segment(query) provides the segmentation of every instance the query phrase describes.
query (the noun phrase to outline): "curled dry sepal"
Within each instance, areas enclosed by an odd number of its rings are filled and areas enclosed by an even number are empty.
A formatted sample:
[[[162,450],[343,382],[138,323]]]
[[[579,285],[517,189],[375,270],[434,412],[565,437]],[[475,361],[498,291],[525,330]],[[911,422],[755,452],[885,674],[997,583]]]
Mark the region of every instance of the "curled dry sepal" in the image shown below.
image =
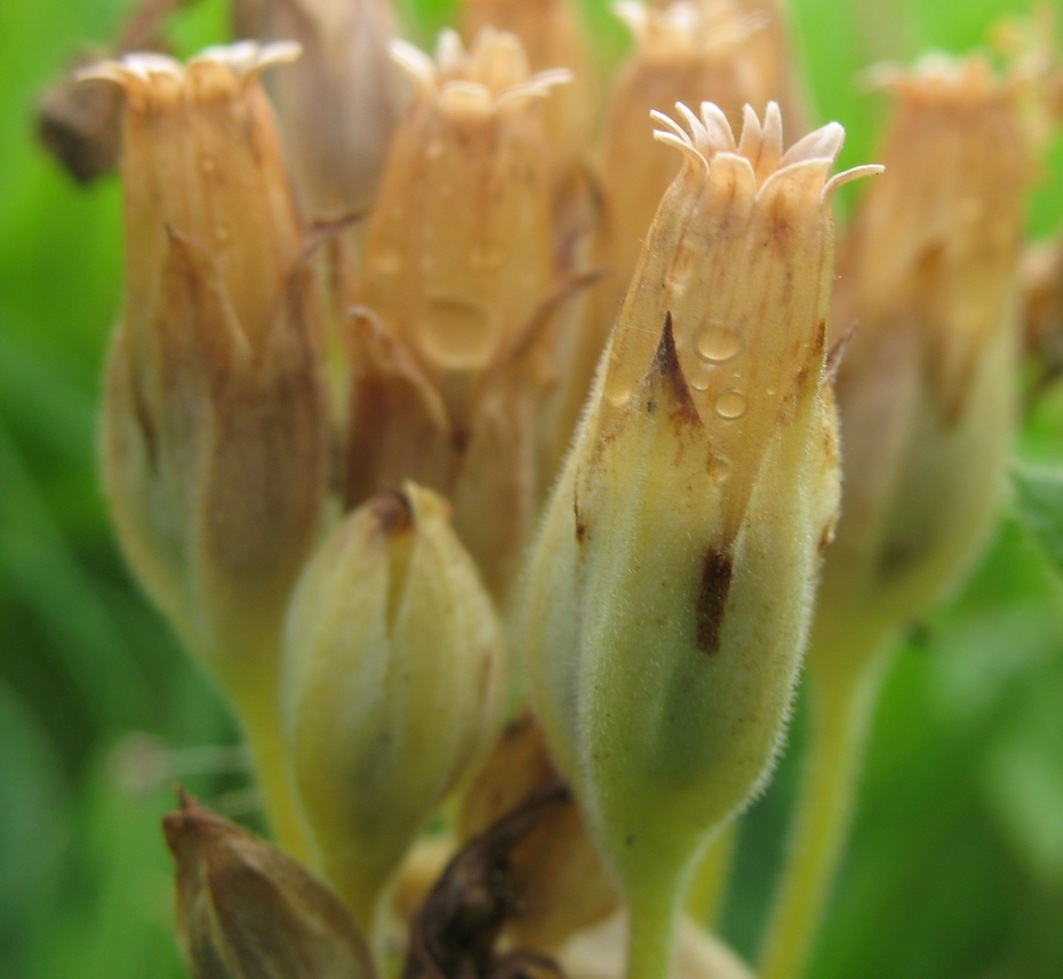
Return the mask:
[[[206,809],[186,791],[179,790],[180,809],[165,816],[164,831],[177,865],[177,909],[179,937],[195,979],[375,979],[377,974],[363,936],[338,895],[281,850]],[[520,913],[525,901],[510,872],[510,854],[550,813],[572,801],[567,787],[557,779],[537,789],[469,843],[452,859],[411,923],[411,941],[403,973],[405,979],[560,979],[562,972],[553,961],[528,951],[498,952],[497,941],[505,922]]]

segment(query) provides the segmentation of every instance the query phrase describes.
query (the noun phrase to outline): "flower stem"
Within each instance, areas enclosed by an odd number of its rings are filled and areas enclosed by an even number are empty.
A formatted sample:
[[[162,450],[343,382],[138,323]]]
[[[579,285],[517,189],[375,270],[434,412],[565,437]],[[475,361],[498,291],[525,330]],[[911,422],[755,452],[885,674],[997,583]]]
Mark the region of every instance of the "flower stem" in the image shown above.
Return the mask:
[[[697,865],[685,903],[685,911],[699,924],[711,928],[719,918],[726,898],[738,837],[739,820],[733,820],[714,837]]]
[[[234,698],[242,728],[252,754],[253,766],[264,801],[268,822],[279,845],[290,855],[298,860],[305,862],[309,854],[307,834],[298,805],[282,739],[279,709],[271,696],[250,696],[246,695]]]
[[[645,887],[640,887],[639,893],[629,897],[627,979],[667,979],[671,974],[674,941],[679,900],[673,880],[663,887],[657,887],[647,880]]]
[[[824,671],[812,671],[812,729],[807,752],[806,769],[787,855],[762,951],[760,971],[761,979],[799,979],[809,958],[848,834],[865,743],[879,687],[881,656],[868,660],[862,668],[840,677],[818,675]]]

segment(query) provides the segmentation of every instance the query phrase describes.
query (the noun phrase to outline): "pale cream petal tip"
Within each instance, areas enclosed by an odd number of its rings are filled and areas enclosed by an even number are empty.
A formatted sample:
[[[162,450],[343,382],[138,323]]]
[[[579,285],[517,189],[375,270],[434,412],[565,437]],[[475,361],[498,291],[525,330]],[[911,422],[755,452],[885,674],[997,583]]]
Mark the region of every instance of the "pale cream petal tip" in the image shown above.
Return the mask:
[[[216,66],[226,69],[237,79],[244,81],[275,65],[292,62],[300,56],[302,49],[297,42],[285,41],[262,44],[252,41],[241,41],[230,45],[213,46],[205,49],[185,64],[167,55],[155,52],[130,52],[119,59],[103,61],[80,70],[74,77],[79,81],[110,81],[123,84],[129,81],[148,83],[157,78],[167,78],[182,83],[189,73]]]
[[[795,169],[815,165],[822,166],[825,179],[823,198],[825,203],[837,188],[857,178],[882,172],[880,165],[859,166],[826,179],[826,175],[834,165],[844,143],[845,129],[838,123],[832,122],[808,134],[783,152],[783,121],[777,103],[769,102],[762,120],[751,106],[744,106],[741,139],[736,141],[733,129],[722,110],[712,102],[703,102],[700,107],[700,116],[683,103],[677,103],[675,108],[685,125],[656,110],[651,112],[651,118],[662,127],[654,132],[655,139],[679,150],[691,164],[709,171],[714,159],[728,157],[733,164],[740,160],[752,169],[758,191]]]
[[[438,40],[434,59],[414,45],[396,38],[390,44],[391,57],[410,77],[424,94],[441,99],[444,104],[491,111],[518,99],[544,97],[554,86],[570,82],[572,74],[568,69],[558,68],[532,73],[522,46],[516,35],[486,27],[479,33],[469,49],[454,30],[443,30]],[[457,96],[451,96],[452,89],[458,91]]]
[[[741,43],[768,25],[769,17],[762,11],[745,11],[738,5],[700,0],[681,0],[657,7],[633,0],[620,0],[612,5],[613,13],[628,29],[640,45],[663,52],[678,49],[703,53],[711,50]]]

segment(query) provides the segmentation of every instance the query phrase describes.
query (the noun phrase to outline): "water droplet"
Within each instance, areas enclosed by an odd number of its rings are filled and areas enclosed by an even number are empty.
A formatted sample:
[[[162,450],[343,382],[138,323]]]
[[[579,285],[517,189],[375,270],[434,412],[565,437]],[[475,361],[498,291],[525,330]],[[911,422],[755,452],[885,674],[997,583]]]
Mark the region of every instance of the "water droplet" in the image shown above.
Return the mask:
[[[714,406],[716,413],[725,420],[733,420],[741,417],[745,412],[747,404],[746,396],[740,391],[732,389],[722,393],[716,398]]]
[[[696,346],[699,354],[705,359],[714,363],[722,363],[732,359],[740,353],[743,345],[742,337],[732,328],[718,321],[711,321],[703,326],[696,337]]]
[[[606,394],[609,402],[615,407],[619,408],[624,406],[630,399],[632,395],[632,387],[630,382],[614,380],[607,387]]]
[[[403,264],[401,253],[397,250],[387,249],[378,251],[371,256],[371,264],[374,271],[381,273],[388,274],[397,272],[401,270]]]
[[[703,392],[709,388],[711,380],[711,375],[706,371],[700,371],[692,376],[689,380],[689,386],[696,391]]]
[[[715,481],[719,483],[725,482],[729,477],[731,469],[729,461],[724,456],[714,456],[710,463],[710,474]]]
[[[472,269],[479,270],[490,270],[497,269],[502,263],[502,255],[498,249],[478,244],[471,249],[469,256],[469,264]]]
[[[464,299],[443,297],[430,300],[420,334],[422,350],[442,368],[469,369],[483,366],[493,353],[495,336],[492,319],[483,307]]]

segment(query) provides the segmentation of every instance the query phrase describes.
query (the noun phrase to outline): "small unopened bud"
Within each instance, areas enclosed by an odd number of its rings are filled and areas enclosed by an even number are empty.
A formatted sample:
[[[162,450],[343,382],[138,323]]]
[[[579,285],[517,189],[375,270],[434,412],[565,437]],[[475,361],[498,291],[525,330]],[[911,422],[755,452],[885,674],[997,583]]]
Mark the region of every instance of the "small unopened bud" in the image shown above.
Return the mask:
[[[572,796],[551,809],[509,855],[508,882],[519,910],[507,927],[515,947],[551,953],[569,936],[608,916],[619,904],[619,895]],[[460,821],[461,836],[467,840],[483,832],[536,791],[559,780],[537,721],[527,712],[509,725],[466,793]]]
[[[521,46],[513,35],[485,30],[468,52],[453,32],[442,35],[436,62],[409,45],[396,44],[396,54],[419,85],[413,106],[397,130],[368,233],[364,281],[358,298],[366,310],[353,341],[355,370],[348,485],[352,504],[408,477],[442,492],[453,503],[457,532],[479,562],[494,593],[501,594],[514,569],[537,505],[533,416],[550,378],[548,322],[542,313],[554,292],[549,162],[538,103],[567,72],[531,74]]]
[[[700,118],[681,106],[688,130],[659,113],[660,138],[682,150],[684,165],[661,203],[600,369],[586,414],[532,555],[523,623],[532,699],[556,760],[570,781],[632,907],[632,976],[663,974],[672,920],[691,863],[716,828],[743,808],[766,777],[779,747],[811,609],[820,541],[835,519],[838,489],[834,410],[825,369],[827,306],[833,269],[832,190],[855,172],[829,177],[844,134],[836,123],[810,134],[783,153],[779,110],[770,104],[763,123],[748,109],[740,143],[718,107],[705,103]]]
[[[237,34],[264,42],[297,41],[303,53],[292,69],[273,79],[271,85],[292,164],[294,178],[307,214],[314,219],[341,216],[368,208],[373,203],[391,135],[401,109],[404,85],[388,49],[395,32],[391,0],[236,0],[234,11]]]
[[[1031,152],[1024,135],[1016,87],[978,59],[955,63],[938,59],[890,80],[897,104],[883,151],[888,170],[862,200],[841,260],[834,321],[839,330],[854,329],[841,361],[836,387],[845,445],[842,519],[827,557],[812,654],[815,664],[847,675],[865,663],[861,648],[873,653],[883,635],[909,621],[958,579],[983,544],[999,506],[1015,424],[1017,358],[1021,344],[1016,295],[1024,194],[1033,175]]]
[[[401,492],[388,493],[356,509],[322,544],[302,576],[290,609],[286,639],[285,718],[296,782],[323,871],[345,898],[366,930],[375,928],[378,905],[405,853],[444,797],[493,739],[503,694],[501,629],[474,565],[450,528],[447,504],[435,494],[407,483]]]
[[[165,834],[177,866],[176,896],[179,935],[191,972],[198,979],[371,979],[375,974],[364,940],[343,904],[335,894],[282,851],[205,809],[194,798],[182,793],[181,809],[166,816],[164,823]]]

